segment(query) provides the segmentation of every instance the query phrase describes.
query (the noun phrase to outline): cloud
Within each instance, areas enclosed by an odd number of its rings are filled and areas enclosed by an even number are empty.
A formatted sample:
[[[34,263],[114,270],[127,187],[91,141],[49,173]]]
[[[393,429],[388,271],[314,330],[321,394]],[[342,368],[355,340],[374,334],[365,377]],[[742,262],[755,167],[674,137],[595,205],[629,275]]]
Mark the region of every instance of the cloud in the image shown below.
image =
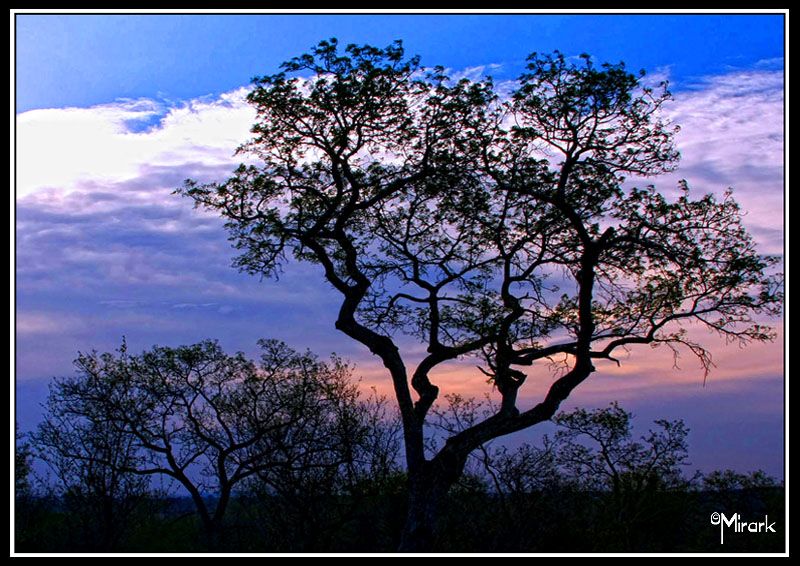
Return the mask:
[[[83,326],[81,321],[73,317],[65,316],[52,312],[44,312],[28,311],[17,315],[15,322],[17,336],[31,337],[40,337],[44,335],[52,335],[67,332],[79,328]]]
[[[321,280],[316,266],[292,265],[280,282],[267,285],[229,269],[234,253],[223,237],[222,223],[171,193],[188,176],[204,181],[225,178],[236,163],[235,148],[247,139],[255,114],[245,101],[245,87],[215,98],[195,99],[174,107],[153,100],[125,100],[93,107],[36,110],[17,115],[17,198],[16,219],[18,347],[23,350],[35,348],[27,336],[52,336],[64,323],[83,330],[73,348],[89,348],[130,332],[124,325],[142,322],[141,334],[144,346],[166,337],[170,343],[225,331],[237,336],[232,347],[246,350],[261,336],[278,335],[299,347],[310,345],[358,357],[370,379],[384,371],[359,348],[333,331],[336,297]],[[681,85],[668,112],[683,128],[677,140],[683,156],[680,171],[663,179],[647,180],[668,191],[683,177],[700,191],[721,191],[732,184],[747,213],[746,221],[765,252],[781,251],[783,234],[780,212],[783,204],[783,79],[770,63]],[[465,364],[438,377],[460,391],[469,387],[484,390],[483,377]],[[487,68],[464,69],[462,76],[478,76]],[[635,364],[648,354],[633,353],[630,366]],[[656,78],[667,78],[669,69],[660,69]],[[64,358],[52,362],[64,366]]]
[[[678,172],[654,181],[660,189],[675,187],[678,178],[685,178],[699,193],[712,192],[720,194],[730,186],[745,212],[744,223],[753,233],[763,252],[773,254],[782,253],[783,246],[784,150],[784,79],[781,71],[759,70],[738,70],[722,75],[701,78],[688,85],[681,85],[667,111],[673,121],[681,126],[677,144],[682,156]]]
[[[235,163],[234,150],[247,136],[251,118],[236,118],[246,110],[240,91],[216,100],[193,101],[173,110],[129,101],[94,108],[36,111],[18,116],[19,133],[27,142],[18,145],[18,178],[16,210],[16,367],[18,380],[41,379],[68,372],[77,350],[113,350],[125,334],[132,348],[185,344],[212,337],[221,339],[228,350],[254,350],[257,337],[277,337],[305,347],[305,336],[318,325],[332,328],[332,320],[312,313],[330,302],[330,291],[312,274],[316,267],[302,264],[286,271],[284,285],[261,285],[258,279],[238,273],[230,267],[235,253],[225,238],[221,219],[192,208],[191,203],[171,193],[187,177],[210,181],[227,177]],[[40,164],[31,154],[51,155],[57,145],[48,133],[56,129],[65,145],[61,157]],[[144,129],[130,119],[158,118]],[[86,147],[97,148],[93,157],[82,152]],[[42,174],[36,167],[52,168]],[[74,147],[65,142],[79,140]]]
[[[455,82],[465,79],[472,81],[479,81],[484,79],[492,74],[500,71],[504,66],[500,64],[490,64],[486,65],[480,65],[469,67],[459,70],[449,69],[445,69],[445,74],[450,77],[451,80]]]
[[[161,103],[150,100],[121,101],[92,107],[33,110],[17,116],[17,197],[24,197],[44,188],[55,188],[63,192],[74,191],[79,183],[95,182],[102,184],[114,183],[137,178],[148,168],[171,167],[199,162],[206,168],[234,164],[233,152],[247,138],[256,114],[244,99],[248,90],[241,88],[213,100],[197,99],[178,107],[167,108]],[[138,125],[143,121],[151,125],[143,130]]]

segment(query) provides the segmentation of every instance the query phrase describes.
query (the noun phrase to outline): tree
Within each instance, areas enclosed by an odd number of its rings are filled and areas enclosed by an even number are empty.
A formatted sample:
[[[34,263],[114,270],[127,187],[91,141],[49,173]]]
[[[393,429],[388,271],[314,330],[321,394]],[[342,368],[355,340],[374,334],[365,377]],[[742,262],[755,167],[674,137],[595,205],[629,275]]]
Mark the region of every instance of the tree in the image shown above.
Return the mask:
[[[753,490],[776,487],[780,483],[775,479],[762,470],[758,470],[745,474],[733,470],[727,469],[725,470],[716,470],[704,476],[702,479],[704,489],[717,492],[728,492],[740,490]]]
[[[19,432],[19,424],[15,420],[15,447],[14,470],[14,518],[15,540],[18,549],[25,542],[25,538],[31,523],[35,522],[35,515],[32,511],[32,491],[31,478],[33,470],[33,453],[27,435]]]
[[[58,452],[75,470],[74,474],[86,473],[93,462],[124,478],[159,475],[176,481],[191,496],[203,526],[206,542],[211,549],[219,546],[224,516],[236,487],[258,473],[263,479],[275,476],[278,471],[337,467],[345,456],[341,445],[331,441],[354,409],[350,406],[357,395],[356,386],[349,381],[351,369],[341,360],[335,357],[327,364],[309,352],[299,354],[278,340],[261,340],[262,355],[258,366],[242,354],[226,355],[213,340],[176,348],[156,347],[138,356],[129,354],[124,344],[118,354],[81,354],[76,361],[79,376],[56,381],[49,404],[50,416],[39,434],[39,442]],[[102,457],[82,454],[85,432],[95,427],[107,431],[124,450],[122,460],[114,453]],[[65,429],[78,446],[63,441]],[[73,423],[87,423],[79,431]]]
[[[64,505],[69,544],[80,550],[117,550],[129,528],[132,515],[149,494],[149,482],[147,478],[130,473],[140,459],[134,439],[120,430],[107,418],[99,401],[111,392],[114,384],[93,382],[91,390],[78,380],[55,380],[50,387],[44,418],[31,438],[36,453],[54,475],[55,495],[59,497]]]
[[[637,548],[633,541],[644,534],[649,533],[678,502],[668,494],[686,492],[698,476],[686,478],[682,469],[689,465],[686,439],[689,430],[681,420],[657,419],[654,428],[637,440],[632,437],[632,414],[621,408],[615,401],[606,408],[589,411],[580,408],[568,413],[559,413],[553,420],[560,427],[553,441],[556,448],[556,460],[567,477],[588,497],[595,496],[604,500],[610,495],[606,506],[606,515],[596,520],[596,527],[612,534],[603,538],[616,541],[624,548]]]
[[[763,513],[770,505],[770,498],[775,498],[775,502],[783,505],[784,501],[780,489],[782,483],[767,474],[762,470],[757,470],[746,473],[740,473],[729,469],[712,471],[702,477],[702,489],[706,498],[705,502],[708,508],[718,509],[728,513],[741,513],[735,509],[746,509],[752,513]]]
[[[30,491],[30,477],[32,469],[32,453],[30,445],[26,440],[25,436],[19,432],[19,425],[15,421],[15,498],[19,499],[28,495]]]
[[[615,401],[608,408],[590,411],[577,409],[569,413],[560,413],[553,420],[561,428],[556,434],[554,441],[557,447],[557,461],[571,477],[580,481],[583,490],[610,490],[617,500],[625,493],[639,494],[651,490],[685,488],[687,483],[681,468],[687,465],[688,453],[686,438],[689,431],[681,420],[672,421],[661,419],[655,421],[656,429],[650,431],[638,441],[632,439],[632,414],[621,408]]]
[[[288,448],[282,456],[296,461],[295,465],[266,468],[255,475],[245,488],[260,504],[252,506],[248,521],[257,525],[260,536],[271,551],[323,551],[332,549],[353,550],[346,545],[357,544],[356,549],[372,548],[379,541],[362,539],[365,530],[361,527],[354,534],[347,531],[360,521],[370,521],[369,529],[377,527],[374,523],[379,517],[370,506],[371,498],[383,496],[387,487],[399,474],[398,458],[399,452],[398,422],[387,410],[387,399],[374,393],[363,400],[353,383],[341,383],[343,388],[335,397],[338,401],[334,415],[323,415],[323,419],[333,417],[333,425],[328,428],[323,440],[330,449],[326,454],[309,451],[304,443]]]
[[[321,266],[326,281],[342,296],[335,327],[379,357],[389,374],[402,419],[409,484],[409,509],[401,550],[431,549],[437,506],[461,473],[470,453],[487,441],[550,419],[572,390],[592,374],[597,360],[612,360],[619,349],[638,344],[690,349],[709,368],[709,352],[685,330],[689,323],[744,343],[772,338],[758,316],[778,314],[781,300],[779,277],[771,271],[776,259],[761,257],[741,223],[741,211],[731,196],[693,198],[685,182],[677,199],[669,200],[654,189],[623,188],[627,175],[650,176],[674,169],[678,156],[672,142],[675,129],[660,117],[660,109],[670,96],[664,84],[651,90],[621,64],[596,66],[587,55],[573,63],[560,54],[532,56],[511,98],[500,98],[490,79],[450,81],[441,68],[423,69],[417,57],[407,58],[399,41],[383,49],[348,44],[343,53],[334,39],[284,64],[280,73],[256,79],[248,99],[258,112],[252,140],[239,149],[262,163],[240,166],[227,182],[207,184],[187,181],[179,192],[223,216],[233,244],[242,252],[235,265],[252,274],[277,275],[289,256]],[[433,457],[425,456],[425,420],[440,391],[430,378],[435,367],[469,357],[477,358],[502,399],[494,414],[451,436]],[[521,412],[515,400],[529,368],[558,356],[567,364],[539,404]],[[420,340],[427,354],[415,364],[401,348],[400,334]]]

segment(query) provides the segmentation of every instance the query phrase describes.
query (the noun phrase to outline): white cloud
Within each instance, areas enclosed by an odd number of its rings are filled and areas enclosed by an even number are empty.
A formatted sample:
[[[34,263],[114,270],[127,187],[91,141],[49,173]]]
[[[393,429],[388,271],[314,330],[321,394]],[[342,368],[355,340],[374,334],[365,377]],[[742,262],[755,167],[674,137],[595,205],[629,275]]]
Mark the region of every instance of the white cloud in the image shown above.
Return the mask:
[[[504,66],[499,64],[491,64],[487,65],[479,65],[465,68],[461,70],[445,69],[445,74],[449,76],[452,81],[458,81],[463,79],[467,79],[471,81],[478,81],[483,79],[495,72],[499,71]]]
[[[248,138],[255,114],[245,99],[247,89],[241,88],[213,100],[193,100],[180,107],[166,109],[157,102],[148,100],[124,101],[91,107],[35,110],[23,113],[17,117],[17,197],[21,198],[47,188],[56,188],[64,192],[74,190],[78,183],[94,182],[104,184],[129,180],[140,175],[144,167],[175,166],[198,161],[208,166],[234,164],[234,150]],[[158,119],[156,124],[142,131],[136,125]]]
[[[677,139],[682,158],[677,176],[685,178],[699,191],[720,193],[730,186],[734,189],[734,196],[745,211],[745,225],[752,230],[761,249],[766,253],[781,253],[783,245],[784,156],[783,75],[780,71],[751,70],[704,78],[678,94],[669,109],[673,119],[682,129]]]
[[[98,189],[112,183],[131,180],[141,176],[145,170],[160,167],[187,171],[187,164],[202,164],[209,168],[231,166],[240,160],[232,154],[238,146],[249,138],[255,113],[245,100],[247,89],[243,87],[214,99],[194,99],[179,107],[167,108],[153,100],[126,100],[94,107],[35,110],[17,116],[17,197],[22,198],[50,188],[61,194],[92,184]],[[765,180],[769,183],[768,192],[781,200],[782,167],[783,153],[783,77],[782,72],[758,69],[701,78],[693,84],[683,86],[667,110],[673,120],[683,127],[677,141],[682,154],[681,174],[710,184],[711,191],[732,185],[741,186],[743,193],[752,192],[753,184],[759,184],[758,194],[763,197]],[[486,70],[484,66],[464,69],[459,75],[475,78]],[[664,67],[648,76],[649,81],[668,79],[669,69]],[[153,125],[142,130],[142,121]],[[58,197],[52,191],[47,200]]]

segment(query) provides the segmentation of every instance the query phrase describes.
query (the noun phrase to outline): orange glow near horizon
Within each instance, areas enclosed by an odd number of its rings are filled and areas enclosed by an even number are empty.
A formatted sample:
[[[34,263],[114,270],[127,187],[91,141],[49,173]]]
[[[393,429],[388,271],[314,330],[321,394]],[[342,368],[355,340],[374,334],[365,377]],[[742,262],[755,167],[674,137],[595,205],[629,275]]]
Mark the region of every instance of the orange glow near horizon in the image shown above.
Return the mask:
[[[743,347],[714,335],[696,336],[712,354],[714,366],[704,381],[704,371],[698,360],[683,347],[677,366],[671,350],[666,347],[637,346],[619,354],[620,365],[608,360],[595,361],[596,372],[573,392],[572,398],[598,406],[603,406],[614,400],[645,398],[654,394],[661,396],[680,395],[679,390],[693,389],[713,391],[722,388],[737,388],[738,384],[784,375],[784,336],[779,326],[775,341],[763,343],[752,343]],[[440,388],[440,401],[447,393],[482,399],[488,394],[498,400],[499,396],[476,366],[477,359],[468,359],[444,364],[431,372],[431,381]],[[521,409],[534,405],[542,399],[558,375],[547,363],[539,363],[528,369],[528,379],[519,392],[519,405]],[[356,375],[361,377],[361,384],[364,389],[374,388],[380,394],[393,398],[394,394],[388,372],[376,358],[357,360]]]

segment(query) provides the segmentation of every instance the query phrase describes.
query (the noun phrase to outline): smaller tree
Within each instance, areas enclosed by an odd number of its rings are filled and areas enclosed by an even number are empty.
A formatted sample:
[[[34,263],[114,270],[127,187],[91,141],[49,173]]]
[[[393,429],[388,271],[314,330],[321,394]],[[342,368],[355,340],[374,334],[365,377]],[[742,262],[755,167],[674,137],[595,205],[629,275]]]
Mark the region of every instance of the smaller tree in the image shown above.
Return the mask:
[[[364,540],[351,530],[380,532],[381,513],[376,512],[373,500],[384,498],[387,490],[399,474],[400,429],[398,419],[387,411],[387,399],[374,392],[364,399],[355,382],[344,381],[333,384],[330,394],[330,402],[326,409],[309,416],[308,428],[317,430],[316,441],[324,450],[309,450],[309,444],[305,442],[286,447],[280,457],[293,461],[293,465],[263,467],[246,487],[260,504],[253,508],[248,522],[258,525],[257,530],[272,551],[299,551],[362,550],[374,548],[375,540]],[[372,523],[365,526],[364,520]]]
[[[681,503],[680,497],[672,497],[676,492],[685,493],[697,476],[687,478],[683,472],[688,457],[686,440],[688,430],[682,421],[655,420],[656,427],[637,440],[632,435],[632,415],[614,402],[609,407],[590,411],[578,409],[556,415],[552,421],[559,427],[554,437],[544,436],[540,445],[523,444],[517,448],[482,446],[473,455],[482,477],[500,503],[496,511],[497,540],[493,541],[492,547],[507,545],[513,548],[532,543],[538,545],[561,535],[550,531],[553,522],[593,531],[592,544],[603,545],[605,540],[612,540],[626,548],[635,548],[654,530],[647,523],[670,511],[668,507]],[[446,410],[436,409],[440,425],[452,433],[469,427],[481,412],[492,411],[489,405],[449,395]],[[543,513],[552,518],[551,523],[537,520]]]
[[[288,475],[299,473],[309,477],[340,466],[349,447],[336,439],[352,432],[347,428],[357,387],[349,381],[352,369],[338,357],[324,363],[310,352],[300,353],[275,340],[262,340],[260,364],[250,361],[241,353],[227,355],[214,340],[176,348],[156,347],[137,356],[129,354],[124,344],[117,354],[81,354],[76,361],[78,377],[56,381],[49,408],[51,424],[42,428],[40,441],[56,451],[71,445],[61,440],[62,431],[78,422],[110,432],[128,450],[123,460],[109,454],[93,459],[80,456],[80,445],[67,451],[62,458],[82,474],[89,462],[96,462],[126,477],[165,476],[179,483],[191,496],[203,526],[206,544],[211,548],[219,547],[224,516],[235,490],[244,480],[256,476],[277,483]],[[82,434],[75,428],[77,442]]]
[[[149,491],[148,478],[131,474],[128,470],[135,468],[140,458],[133,438],[116,428],[105,415],[97,400],[111,392],[111,383],[95,383],[90,396],[79,381],[66,379],[53,381],[45,406],[46,412],[43,421],[31,438],[36,454],[47,466],[54,478],[54,494],[61,499],[65,513],[66,537],[70,548],[81,550],[117,550],[128,532],[132,515]]]
[[[661,419],[653,421],[657,428],[650,431],[638,441],[632,438],[632,414],[620,407],[617,402],[613,402],[606,408],[589,411],[581,409],[557,415],[553,420],[560,428],[555,437],[560,465],[574,478],[578,478],[584,488],[591,489],[611,490],[614,495],[619,497],[625,492],[641,493],[645,490],[685,487],[682,467],[687,466],[688,453],[686,440],[689,430],[681,420],[672,421]]]
[[[721,492],[727,491],[759,489],[776,487],[780,484],[774,477],[770,476],[762,470],[758,470],[748,473],[741,473],[728,469],[723,470],[715,470],[708,474],[703,476],[702,481],[703,488],[710,491]]]
[[[583,408],[557,415],[553,420],[561,429],[555,434],[556,458],[561,469],[582,492],[603,499],[610,493],[610,505],[606,508],[608,515],[595,519],[596,527],[603,531],[612,531],[612,537],[625,548],[634,548],[639,535],[652,531],[643,524],[656,521],[659,515],[668,511],[665,506],[671,499],[662,497],[665,492],[685,491],[697,477],[685,478],[682,469],[689,464],[686,438],[689,430],[681,420],[672,421],[661,419],[654,421],[656,427],[636,441],[632,434],[632,414],[619,406],[617,402],[612,402],[607,408],[588,411]]]
[[[548,537],[544,533],[553,522],[540,520],[543,511],[552,517],[557,506],[553,503],[561,499],[560,484],[565,481],[559,471],[555,457],[555,444],[546,435],[540,446],[525,443],[516,448],[504,444],[498,445],[490,441],[480,446],[472,452],[466,464],[464,473],[448,497],[449,514],[448,533],[451,538],[456,530],[458,534],[453,548],[463,548],[468,545],[477,552],[492,549],[503,551],[513,551],[524,547],[527,541]],[[431,425],[445,438],[467,429],[498,410],[489,396],[482,401],[457,394],[446,394],[442,402],[432,408],[433,419]],[[430,452],[437,449],[436,442],[431,442]],[[487,499],[496,504],[487,507]]]
[[[729,469],[715,470],[702,476],[700,487],[703,493],[704,509],[708,513],[714,512],[741,513],[745,516],[757,516],[767,513],[768,509],[782,508],[783,502],[783,492],[780,481],[761,470],[742,473]]]
[[[26,440],[24,435],[19,432],[19,424],[15,422],[15,498],[19,499],[29,494],[30,490],[30,476],[32,469],[32,453],[30,445]]]
[[[488,482],[490,491],[494,492],[504,503],[506,499],[517,499],[516,504],[522,495],[553,489],[562,481],[556,462],[556,444],[545,434],[541,446],[524,443],[514,450],[505,445],[494,447],[492,441],[484,444],[471,454],[467,469],[475,476],[480,476]],[[481,419],[496,411],[497,407],[488,396],[484,402],[457,394],[444,395],[445,402],[434,406],[432,412],[436,418],[431,425],[449,435],[456,434],[472,426]]]

